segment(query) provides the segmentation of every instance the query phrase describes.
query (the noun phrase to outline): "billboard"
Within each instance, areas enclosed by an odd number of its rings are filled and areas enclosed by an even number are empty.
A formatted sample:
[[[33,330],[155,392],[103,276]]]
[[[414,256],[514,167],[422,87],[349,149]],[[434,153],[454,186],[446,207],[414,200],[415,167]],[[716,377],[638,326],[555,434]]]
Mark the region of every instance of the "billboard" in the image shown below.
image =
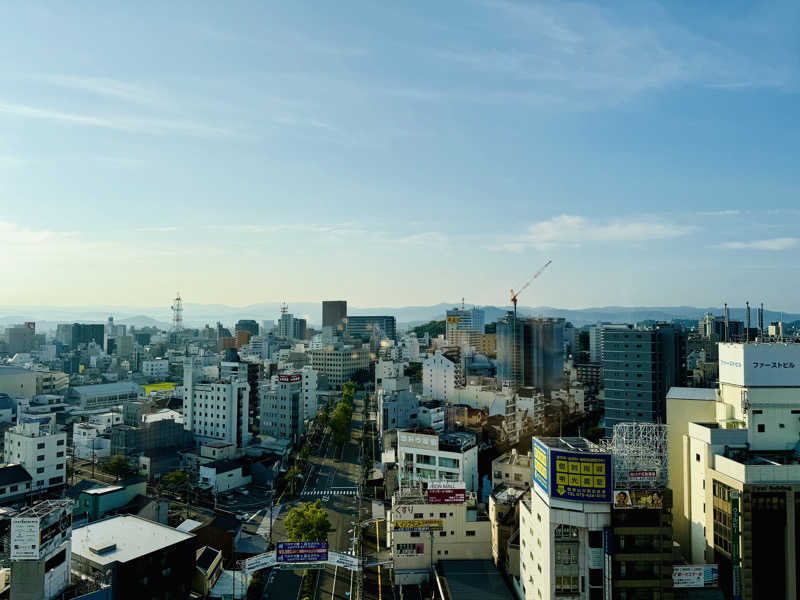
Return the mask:
[[[418,520],[395,520],[393,523],[393,530],[396,531],[417,532],[438,531],[443,529],[443,520],[439,519],[422,520],[416,519]]]
[[[611,457],[609,453],[595,452],[578,452],[551,448],[534,438],[533,443],[533,481],[544,493],[553,498],[586,502],[612,502],[612,480]]]
[[[12,560],[23,559],[38,559],[40,542],[39,537],[39,517],[13,517],[11,523],[11,527],[10,556]]]
[[[800,345],[779,343],[752,344],[733,344],[719,343],[719,382],[740,386],[800,386]]]
[[[678,588],[709,587],[715,587],[719,585],[718,569],[718,565],[713,564],[711,565],[699,565],[677,566],[673,566],[673,587]]]
[[[276,552],[272,551],[263,554],[251,557],[245,560],[244,569],[246,571],[255,571],[274,566],[277,563]]]
[[[276,557],[278,563],[322,562],[328,561],[328,541],[321,542],[278,542],[277,546]]]
[[[533,442],[533,478],[534,482],[545,494],[549,494],[549,448],[534,437]]]
[[[334,552],[330,552],[329,555],[328,563],[337,566],[348,569],[353,571],[357,571],[361,570],[361,565],[359,557],[348,554]]]
[[[303,379],[301,374],[278,374],[278,381],[282,383],[294,383],[299,382]]]
[[[428,484],[427,493],[427,503],[432,504],[443,504],[462,503],[466,501],[466,491],[464,482],[444,481],[433,481]]]
[[[446,322],[452,324],[457,324],[461,321],[459,316],[447,316],[446,318]]]
[[[629,481],[644,482],[648,482],[657,480],[657,470],[630,470],[628,473],[629,477]]]
[[[663,508],[663,492],[659,490],[614,490],[614,509],[633,509],[637,508],[652,509],[659,509]]]

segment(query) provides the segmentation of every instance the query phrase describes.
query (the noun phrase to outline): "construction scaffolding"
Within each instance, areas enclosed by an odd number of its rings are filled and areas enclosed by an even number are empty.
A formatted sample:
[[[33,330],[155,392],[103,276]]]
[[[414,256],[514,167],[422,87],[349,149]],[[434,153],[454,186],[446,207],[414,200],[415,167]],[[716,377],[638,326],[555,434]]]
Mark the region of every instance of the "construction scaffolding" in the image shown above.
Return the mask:
[[[612,440],[604,440],[604,447],[612,453],[612,459],[615,489],[650,489],[668,486],[667,426],[662,424],[633,422],[615,423]]]

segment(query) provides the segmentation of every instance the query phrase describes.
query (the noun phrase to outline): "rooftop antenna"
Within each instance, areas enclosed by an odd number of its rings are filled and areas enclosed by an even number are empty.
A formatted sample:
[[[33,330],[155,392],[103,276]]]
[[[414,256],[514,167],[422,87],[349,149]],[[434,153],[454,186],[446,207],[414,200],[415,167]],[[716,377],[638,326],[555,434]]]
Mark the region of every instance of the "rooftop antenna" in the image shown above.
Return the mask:
[[[728,307],[727,303],[724,303],[724,333],[723,337],[726,344],[729,340],[728,334],[729,330],[729,314]]]
[[[749,301],[746,301],[746,342],[750,342],[751,315]]]
[[[183,311],[182,303],[182,299],[178,291],[171,307],[173,313],[172,322],[172,331],[179,332],[183,330],[183,319],[182,315]]]
[[[286,314],[288,310],[288,305],[284,302],[282,302],[280,308],[281,314]]]
[[[465,305],[464,301],[465,301],[464,297],[462,297],[461,309],[462,311],[465,310]]]

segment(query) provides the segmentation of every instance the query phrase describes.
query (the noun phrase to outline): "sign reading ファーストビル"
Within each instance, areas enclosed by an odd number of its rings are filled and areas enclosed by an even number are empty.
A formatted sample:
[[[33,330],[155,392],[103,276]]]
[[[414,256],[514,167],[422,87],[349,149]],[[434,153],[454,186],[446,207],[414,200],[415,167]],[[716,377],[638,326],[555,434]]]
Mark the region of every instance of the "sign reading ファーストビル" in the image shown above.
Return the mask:
[[[739,344],[719,343],[719,383],[741,386],[787,387],[800,386],[800,345],[779,343]]]
[[[534,438],[533,443],[533,478],[535,484],[552,498],[589,502],[610,502],[612,498],[611,458],[609,453],[595,452],[581,452],[550,448],[540,441]]]

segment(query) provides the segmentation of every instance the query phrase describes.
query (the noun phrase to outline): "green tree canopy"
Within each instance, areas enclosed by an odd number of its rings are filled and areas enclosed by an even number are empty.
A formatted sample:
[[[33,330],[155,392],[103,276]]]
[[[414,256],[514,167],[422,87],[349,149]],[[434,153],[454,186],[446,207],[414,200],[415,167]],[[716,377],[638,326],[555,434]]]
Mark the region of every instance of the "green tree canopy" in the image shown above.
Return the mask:
[[[123,478],[133,473],[133,471],[130,466],[126,457],[121,455],[114,455],[104,465],[104,470],[118,478]]]
[[[181,470],[176,470],[166,474],[162,478],[163,484],[169,487],[177,489],[183,489],[189,485],[190,480],[188,474]]]
[[[290,541],[296,542],[325,541],[331,528],[327,512],[323,507],[320,499],[313,503],[307,502],[291,509],[284,520],[284,524]]]

